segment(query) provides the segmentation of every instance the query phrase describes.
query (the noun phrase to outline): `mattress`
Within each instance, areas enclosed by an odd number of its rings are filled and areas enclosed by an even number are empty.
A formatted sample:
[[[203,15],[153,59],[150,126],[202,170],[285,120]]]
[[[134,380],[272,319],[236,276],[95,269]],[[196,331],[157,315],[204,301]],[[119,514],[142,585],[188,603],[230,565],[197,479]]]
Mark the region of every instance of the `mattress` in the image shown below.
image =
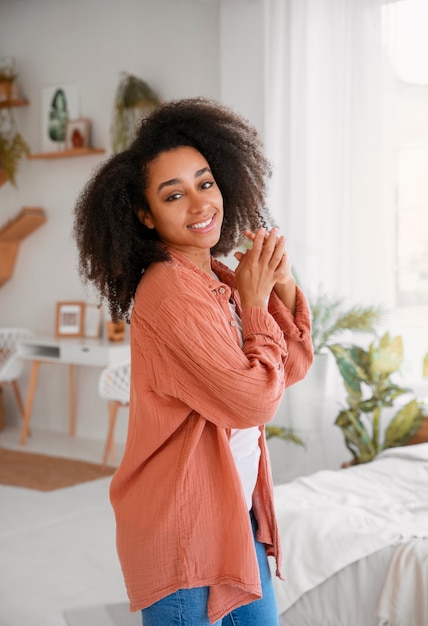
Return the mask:
[[[365,626],[394,623],[386,621],[392,616],[376,616],[382,594],[391,584],[391,565],[399,547],[428,537],[428,443],[383,451],[372,463],[340,470],[325,470],[275,487],[275,500],[284,558],[283,568],[284,582],[274,576],[274,585],[283,626],[303,626],[307,624],[325,626]],[[409,621],[405,626],[420,626]]]

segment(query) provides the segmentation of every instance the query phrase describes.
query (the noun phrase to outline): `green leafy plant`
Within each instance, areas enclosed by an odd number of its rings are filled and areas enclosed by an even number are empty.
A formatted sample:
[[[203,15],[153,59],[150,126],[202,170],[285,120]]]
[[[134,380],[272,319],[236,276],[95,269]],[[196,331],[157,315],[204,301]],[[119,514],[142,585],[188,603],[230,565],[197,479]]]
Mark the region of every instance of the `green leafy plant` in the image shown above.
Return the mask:
[[[17,130],[10,110],[7,108],[2,111],[2,115],[0,119],[0,168],[5,172],[5,180],[9,180],[12,185],[16,186],[16,178],[20,163],[25,156],[29,154],[30,148],[22,136]]]
[[[134,137],[137,126],[143,117],[159,105],[160,101],[156,95],[147,84],[146,82],[132,74],[122,73],[122,77],[116,90],[111,129],[111,133],[112,149],[115,154],[124,150],[129,146]]]
[[[281,439],[287,441],[294,443],[298,445],[305,446],[305,444],[302,439],[295,434],[291,429],[280,426],[268,425],[265,427],[266,439],[270,439],[276,437]]]
[[[324,349],[329,347],[344,331],[365,332],[374,332],[377,324],[381,321],[382,313],[377,307],[369,307],[353,306],[347,309],[344,305],[344,300],[340,298],[335,298],[321,293],[313,299],[309,298],[309,303],[311,312],[312,330],[312,341],[315,354],[319,354]]]
[[[392,407],[396,399],[403,394],[410,393],[409,389],[401,387],[391,380],[391,375],[398,371],[403,359],[403,348],[401,336],[391,339],[389,333],[385,333],[382,337],[370,344],[367,350],[355,345],[347,347],[337,344],[328,346],[334,356],[348,393],[347,400],[348,406],[340,411],[334,423],[342,429],[347,447],[354,457],[351,464],[371,461],[382,450],[393,447],[405,445],[419,429],[422,421],[422,413],[416,399],[412,399],[399,409],[389,423],[382,442],[380,434],[382,409]]]

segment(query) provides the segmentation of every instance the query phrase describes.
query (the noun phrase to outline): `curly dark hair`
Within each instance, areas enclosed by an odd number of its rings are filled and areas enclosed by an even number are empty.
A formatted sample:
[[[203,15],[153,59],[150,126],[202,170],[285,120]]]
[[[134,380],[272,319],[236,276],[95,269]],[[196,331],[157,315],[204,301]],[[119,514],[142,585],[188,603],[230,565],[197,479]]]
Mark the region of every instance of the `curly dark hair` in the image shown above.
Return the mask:
[[[261,226],[270,227],[272,218],[265,204],[268,179],[271,175],[271,165],[264,155],[261,139],[254,127],[244,118],[218,102],[204,98],[190,98],[164,103],[142,121],[134,141],[127,149],[104,162],[87,183],[76,202],[73,234],[78,247],[79,273],[84,282],[90,281],[94,284],[102,300],[107,299],[112,320],[127,319],[137,286],[145,269],[152,263],[169,259],[168,249],[157,239],[156,232],[143,225],[137,216],[138,210],[150,211],[144,194],[148,183],[148,165],[162,152],[183,146],[192,146],[206,158],[223,198],[224,215],[220,239],[211,252],[213,256],[227,255],[242,242],[244,228],[255,230]]]

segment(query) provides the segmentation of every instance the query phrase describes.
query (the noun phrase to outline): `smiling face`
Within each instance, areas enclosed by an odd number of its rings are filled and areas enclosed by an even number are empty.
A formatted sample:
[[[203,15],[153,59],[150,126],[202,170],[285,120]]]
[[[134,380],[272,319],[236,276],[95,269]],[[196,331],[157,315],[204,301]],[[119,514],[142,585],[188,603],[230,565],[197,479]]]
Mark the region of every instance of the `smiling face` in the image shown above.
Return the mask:
[[[223,216],[223,199],[206,160],[194,147],[185,146],[161,153],[148,166],[148,185],[145,191],[145,195],[150,208],[149,212],[139,211],[139,218],[149,229],[155,229],[161,241],[169,247],[181,252],[206,271],[210,272],[210,250],[219,241]]]

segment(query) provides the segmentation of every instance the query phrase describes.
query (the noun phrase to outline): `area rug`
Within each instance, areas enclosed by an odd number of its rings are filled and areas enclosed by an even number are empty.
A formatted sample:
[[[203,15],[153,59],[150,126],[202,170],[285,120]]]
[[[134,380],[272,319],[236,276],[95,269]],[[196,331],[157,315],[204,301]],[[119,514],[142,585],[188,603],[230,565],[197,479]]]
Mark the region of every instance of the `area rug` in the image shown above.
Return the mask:
[[[128,603],[120,603],[118,604],[111,604],[64,611],[64,615],[68,626],[141,626],[141,614],[139,611],[134,613],[129,612]]]
[[[113,475],[115,468],[111,467],[102,468],[97,464],[71,459],[6,449],[0,449],[0,484],[44,491],[51,491]]]

